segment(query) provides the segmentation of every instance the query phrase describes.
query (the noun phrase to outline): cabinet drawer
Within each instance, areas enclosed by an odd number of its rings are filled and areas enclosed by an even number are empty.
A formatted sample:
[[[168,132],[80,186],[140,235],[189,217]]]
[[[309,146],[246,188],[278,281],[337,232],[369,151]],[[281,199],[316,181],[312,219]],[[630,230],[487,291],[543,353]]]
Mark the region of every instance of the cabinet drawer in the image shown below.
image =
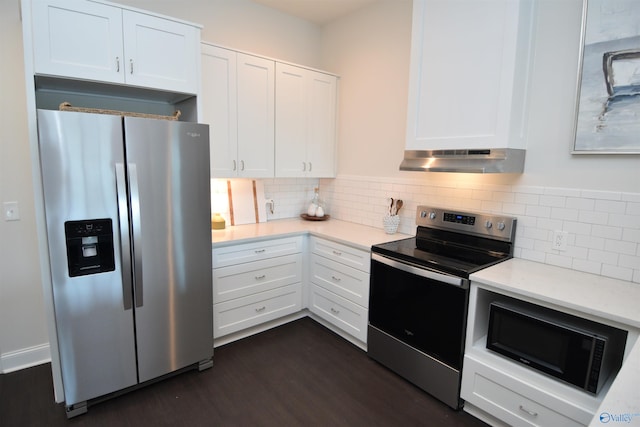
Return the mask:
[[[507,423],[514,426],[580,426],[589,424],[594,414],[551,395],[539,389],[530,386],[510,375],[490,367],[466,354],[464,362],[461,397],[476,406]]]
[[[329,291],[312,283],[310,289],[310,310],[317,315],[363,342],[366,342],[367,332],[368,310]]]
[[[214,320],[214,339],[235,332],[300,311],[302,307],[302,299],[301,284],[298,283],[244,297],[225,302],[214,304],[213,308]]]
[[[260,260],[270,258],[302,252],[303,236],[295,237],[254,242],[223,247],[213,249],[212,254],[212,264],[214,268],[221,267]]]
[[[314,253],[365,272],[369,274],[370,268],[370,252],[358,249],[338,243],[323,239],[322,238],[312,237],[310,251]]]
[[[312,253],[311,260],[311,281],[316,284],[351,301],[368,309],[369,295],[369,283],[370,275],[364,272]]]
[[[284,286],[302,281],[302,254],[296,254],[257,261],[249,263],[213,269],[213,302],[217,303]]]

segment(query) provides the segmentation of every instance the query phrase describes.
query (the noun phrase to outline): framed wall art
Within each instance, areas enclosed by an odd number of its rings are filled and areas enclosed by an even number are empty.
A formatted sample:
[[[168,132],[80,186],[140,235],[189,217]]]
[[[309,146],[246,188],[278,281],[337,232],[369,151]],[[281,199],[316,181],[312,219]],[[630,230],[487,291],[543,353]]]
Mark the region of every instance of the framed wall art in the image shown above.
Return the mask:
[[[640,0],[583,0],[582,40],[578,74],[578,96],[576,104],[576,116],[574,154],[640,154]]]

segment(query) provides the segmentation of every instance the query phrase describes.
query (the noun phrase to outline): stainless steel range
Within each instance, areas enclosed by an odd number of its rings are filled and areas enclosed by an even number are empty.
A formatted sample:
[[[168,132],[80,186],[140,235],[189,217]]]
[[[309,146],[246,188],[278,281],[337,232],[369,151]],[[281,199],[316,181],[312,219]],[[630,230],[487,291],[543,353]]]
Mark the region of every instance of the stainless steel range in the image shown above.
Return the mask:
[[[467,313],[470,274],[513,257],[516,218],[498,215],[463,212],[418,205],[416,217],[417,228],[416,237],[372,246],[368,338],[368,355],[394,371],[454,409],[461,409],[460,386]]]

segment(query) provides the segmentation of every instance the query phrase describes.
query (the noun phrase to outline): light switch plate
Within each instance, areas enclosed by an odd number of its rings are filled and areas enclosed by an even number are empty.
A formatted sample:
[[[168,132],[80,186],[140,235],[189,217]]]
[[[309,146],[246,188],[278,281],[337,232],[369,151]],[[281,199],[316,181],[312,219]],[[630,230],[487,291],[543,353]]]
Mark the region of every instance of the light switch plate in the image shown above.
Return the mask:
[[[5,221],[15,221],[20,220],[19,206],[17,201],[13,201],[9,202],[4,202],[3,207],[4,211],[4,215]]]

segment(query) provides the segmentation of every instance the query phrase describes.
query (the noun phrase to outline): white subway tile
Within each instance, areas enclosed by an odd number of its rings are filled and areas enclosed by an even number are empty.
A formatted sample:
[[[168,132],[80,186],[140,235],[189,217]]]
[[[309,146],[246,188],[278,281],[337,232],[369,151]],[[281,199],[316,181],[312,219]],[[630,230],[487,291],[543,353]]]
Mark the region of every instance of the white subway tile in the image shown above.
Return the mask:
[[[596,237],[587,235],[577,234],[575,240],[575,245],[581,247],[602,250],[604,250],[605,244],[606,239],[600,237]]]
[[[577,221],[580,211],[576,209],[561,208],[551,207],[551,218],[560,219],[570,221]]]
[[[631,242],[640,243],[640,229],[634,229],[624,228],[623,231],[622,236],[622,240],[625,241]]]
[[[633,242],[629,242],[618,240],[611,240],[607,239],[605,242],[605,250],[611,252],[619,254],[636,255],[638,248],[638,244]]]
[[[537,206],[528,205],[526,211],[526,215],[542,218],[549,218],[551,214],[551,207]]]
[[[537,225],[539,229],[546,230],[563,230],[563,221],[559,219],[538,218]]]
[[[633,277],[633,270],[629,268],[625,268],[606,264],[603,263],[601,273],[603,276],[610,277],[616,279],[622,280],[631,281]]]
[[[518,193],[516,193],[514,199],[515,202],[518,203],[530,205],[539,205],[540,201],[540,195],[536,194]]]
[[[603,251],[595,249],[588,249],[588,255],[587,260],[594,261],[614,265],[618,264],[619,255],[615,253]]]
[[[599,237],[603,237],[609,239],[620,239],[622,235],[622,227],[615,227],[600,225],[593,225],[592,230],[592,236]]]
[[[619,201],[601,200],[595,200],[595,206],[594,210],[600,212],[606,212],[611,213],[624,214],[626,210],[626,202]]]
[[[640,218],[640,202],[627,202],[626,214],[628,215],[632,215],[637,216]]]
[[[563,223],[563,230],[572,233],[579,235],[591,235],[592,225],[575,221],[566,221],[566,219]]]
[[[618,192],[603,191],[595,190],[581,190],[581,196],[583,197],[595,199],[612,200],[622,200],[622,193]]]
[[[568,197],[580,197],[582,191],[578,189],[567,188],[547,187],[544,190],[544,194],[549,195],[561,196]]]
[[[609,219],[608,224],[614,226],[627,227],[629,228],[640,229],[640,216],[631,215],[615,214],[609,214]]]
[[[567,256],[559,255],[549,253],[546,254],[545,263],[548,264],[566,268],[571,268],[572,264],[572,258]]]
[[[593,224],[603,224],[601,225],[608,224],[609,214],[604,212],[584,211],[579,211],[578,221]]]
[[[544,194],[545,192],[545,187],[533,186],[517,186],[515,190],[517,193],[536,194]]]
[[[540,196],[540,206],[560,207],[564,207],[566,202],[566,197],[562,196],[544,195]]]
[[[521,258],[523,259],[544,263],[545,261],[545,257],[546,255],[544,251],[539,251],[522,249],[521,252]]]
[[[597,262],[578,259],[574,259],[572,263],[572,269],[599,275],[601,271],[602,265],[601,263]]]
[[[618,259],[618,265],[621,267],[626,267],[636,269],[640,269],[640,255],[633,256],[631,255],[626,255],[622,254]]]
[[[510,203],[503,203],[503,213],[514,216],[520,215],[524,215],[526,211],[526,207],[524,204]]]
[[[590,211],[594,210],[595,206],[595,200],[591,199],[584,198],[578,197],[568,197],[566,201],[566,207],[569,208],[582,210],[586,211]]]

